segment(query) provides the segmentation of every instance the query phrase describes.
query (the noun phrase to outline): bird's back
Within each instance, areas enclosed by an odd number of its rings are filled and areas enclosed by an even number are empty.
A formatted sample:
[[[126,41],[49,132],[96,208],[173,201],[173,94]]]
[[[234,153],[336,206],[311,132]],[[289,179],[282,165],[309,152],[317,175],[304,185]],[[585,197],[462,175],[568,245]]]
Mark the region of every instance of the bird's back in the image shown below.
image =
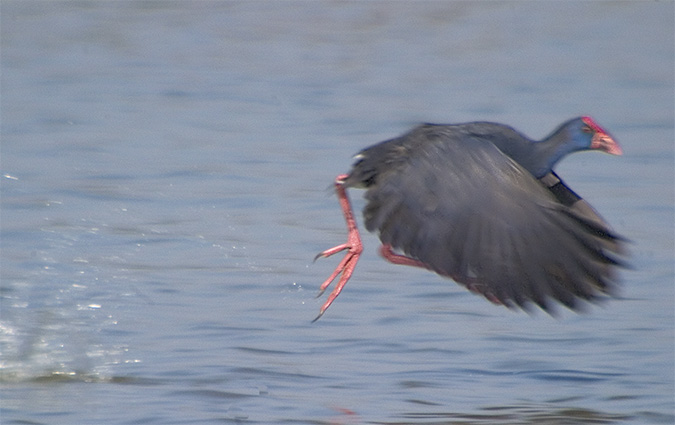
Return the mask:
[[[356,161],[345,183],[346,187],[369,187],[377,183],[382,175],[400,172],[408,160],[424,150],[419,148],[427,144],[452,144],[474,140],[481,143],[488,142],[494,145],[517,162],[526,162],[528,150],[527,148],[532,142],[512,128],[502,124],[487,122],[473,122],[469,123],[448,125],[427,123],[418,126],[399,137],[384,141],[364,149],[355,156]]]

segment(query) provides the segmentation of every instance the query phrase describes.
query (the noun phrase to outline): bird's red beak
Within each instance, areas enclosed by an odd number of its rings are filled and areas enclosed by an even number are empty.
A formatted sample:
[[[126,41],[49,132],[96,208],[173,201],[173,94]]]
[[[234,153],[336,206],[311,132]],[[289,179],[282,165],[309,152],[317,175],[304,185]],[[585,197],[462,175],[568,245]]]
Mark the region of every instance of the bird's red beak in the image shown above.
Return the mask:
[[[601,127],[591,118],[587,116],[582,117],[583,122],[591,128],[594,133],[591,142],[590,149],[597,149],[613,155],[622,155],[623,151],[616,141]]]
[[[590,147],[592,149],[597,149],[613,155],[622,155],[623,151],[616,141],[608,134],[604,132],[598,131],[593,135]]]

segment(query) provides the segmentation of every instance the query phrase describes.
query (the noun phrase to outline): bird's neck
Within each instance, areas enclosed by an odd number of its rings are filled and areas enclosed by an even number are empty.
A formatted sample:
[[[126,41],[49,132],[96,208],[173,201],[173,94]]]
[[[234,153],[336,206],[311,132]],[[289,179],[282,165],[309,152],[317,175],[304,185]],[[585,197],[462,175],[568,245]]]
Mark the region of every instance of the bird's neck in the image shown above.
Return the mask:
[[[570,136],[568,132],[565,128],[560,128],[546,138],[540,141],[536,141],[532,143],[532,168],[530,171],[535,177],[540,178],[550,172],[553,168],[562,158],[571,153],[583,149],[573,143],[570,143]]]

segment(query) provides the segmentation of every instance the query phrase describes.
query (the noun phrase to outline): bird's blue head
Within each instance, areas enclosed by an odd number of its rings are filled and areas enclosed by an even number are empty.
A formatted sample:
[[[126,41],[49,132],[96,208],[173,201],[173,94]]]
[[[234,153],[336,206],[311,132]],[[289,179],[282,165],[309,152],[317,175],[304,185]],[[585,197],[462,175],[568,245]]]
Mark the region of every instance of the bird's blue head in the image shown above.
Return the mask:
[[[569,143],[573,145],[574,150],[598,150],[615,155],[622,155],[622,149],[612,137],[590,117],[585,116],[571,120],[562,127],[568,132]]]
[[[539,178],[550,172],[557,162],[570,153],[586,150],[597,150],[616,155],[622,155],[622,150],[616,141],[601,127],[591,118],[584,116],[567,121],[555,130],[550,136],[539,143],[535,143],[529,166],[523,164],[535,177]]]

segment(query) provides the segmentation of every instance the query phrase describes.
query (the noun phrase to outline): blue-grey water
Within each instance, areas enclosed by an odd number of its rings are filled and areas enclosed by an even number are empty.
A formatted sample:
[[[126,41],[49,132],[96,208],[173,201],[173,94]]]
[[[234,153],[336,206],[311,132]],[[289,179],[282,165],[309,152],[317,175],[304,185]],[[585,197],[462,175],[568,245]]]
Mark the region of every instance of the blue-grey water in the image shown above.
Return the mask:
[[[669,424],[675,423],[674,179],[674,2],[218,2],[61,2],[1,1],[1,186],[0,423],[5,424],[188,424],[205,423],[302,424]],[[344,221],[330,185],[336,175],[347,171],[358,149],[399,134],[418,122],[499,121],[540,139],[566,118],[588,113],[611,132],[626,151],[622,157],[585,152],[568,157],[556,170],[631,242],[631,268],[623,273],[621,297],[578,314],[562,310],[559,317],[513,312],[495,305],[428,271],[391,265],[377,256],[378,238],[364,234],[365,252],[348,287],[319,322],[311,323],[325,297],[316,300],[318,288],[340,259],[312,260],[316,253],[346,240]],[[361,192],[351,192],[357,211],[364,205]]]

